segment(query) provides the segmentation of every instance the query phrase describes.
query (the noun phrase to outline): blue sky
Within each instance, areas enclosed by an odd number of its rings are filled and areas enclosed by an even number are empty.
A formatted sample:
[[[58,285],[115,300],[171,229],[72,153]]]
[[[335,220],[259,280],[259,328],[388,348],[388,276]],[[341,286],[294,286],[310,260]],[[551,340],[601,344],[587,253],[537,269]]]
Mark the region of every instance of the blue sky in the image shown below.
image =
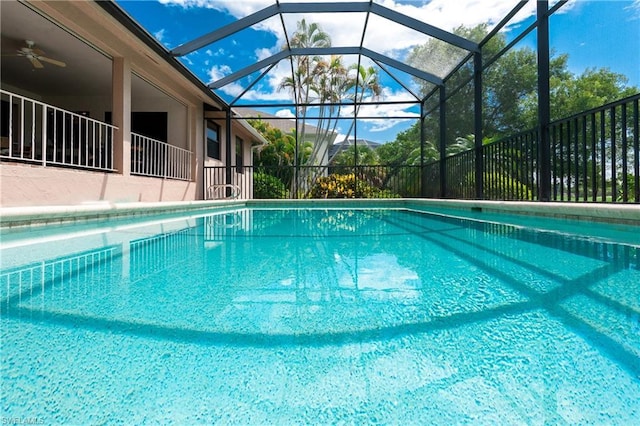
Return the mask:
[[[550,25],[551,48],[556,52],[569,54],[569,71],[580,75],[586,68],[603,67],[627,76],[629,84],[640,88],[640,0],[573,0],[566,4],[552,19]],[[272,4],[275,0],[118,0],[119,4],[151,34],[169,50]],[[205,83],[209,83],[278,52],[285,43],[280,18],[273,18],[257,26],[240,32],[181,58],[184,64]],[[496,24],[513,6],[516,1],[498,0],[435,0],[427,1],[375,0],[382,5],[449,31],[460,25],[473,26],[482,23]],[[421,34],[372,15],[368,23],[364,46],[398,60],[403,60],[413,47],[429,40]],[[413,119],[403,120],[398,118],[415,116],[416,108],[408,105],[365,106],[358,114],[381,118],[358,122],[358,136],[380,142],[394,140],[397,133],[413,124]],[[290,35],[295,31],[295,23],[304,17],[310,22],[318,22],[331,37],[334,46],[359,45],[365,14],[318,14],[313,16],[285,15],[285,24]],[[290,94],[276,87],[290,72],[289,61],[283,61],[245,94],[240,103],[255,102],[261,103],[290,102]],[[535,13],[535,1],[531,0],[511,22],[504,34],[508,39],[518,34],[518,28],[528,25]],[[385,91],[382,98],[386,101],[411,100],[411,95],[382,71],[381,78]],[[229,103],[251,82],[258,78],[259,72],[215,91]],[[426,71],[444,75],[455,60],[455,51],[450,58],[443,58]],[[291,116],[293,109],[271,108],[266,111],[282,116]],[[352,120],[340,120],[338,127],[339,132],[347,132]],[[400,72],[394,72],[406,85],[413,85],[410,76]],[[518,45],[532,45],[535,39],[531,35]],[[346,64],[358,62],[356,56],[343,58]]]

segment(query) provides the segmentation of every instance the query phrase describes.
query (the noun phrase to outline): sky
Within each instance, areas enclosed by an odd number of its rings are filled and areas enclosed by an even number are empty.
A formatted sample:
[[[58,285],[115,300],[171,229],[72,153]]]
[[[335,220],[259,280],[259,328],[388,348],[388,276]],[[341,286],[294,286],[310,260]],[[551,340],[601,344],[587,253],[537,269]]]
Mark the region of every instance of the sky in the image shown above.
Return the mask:
[[[550,41],[552,52],[569,54],[569,72],[579,75],[589,68],[606,68],[626,76],[630,85],[640,87],[640,0],[571,0],[550,19]],[[273,4],[276,0],[118,0],[119,4],[154,37],[170,50]],[[285,43],[283,24],[277,16],[179,58],[206,85],[279,52]],[[515,0],[374,0],[378,4],[447,31],[462,25],[469,27],[484,23],[491,27],[513,8]],[[291,74],[291,63],[285,59],[260,79],[261,70],[214,91],[227,102],[233,102],[252,82],[256,84],[238,99],[237,105],[291,103],[291,93],[279,87],[283,79]],[[357,137],[379,142],[393,141],[398,133],[414,124],[418,110],[415,105],[407,103],[360,107],[358,115],[369,119],[358,120]],[[372,14],[366,24],[364,47],[403,62],[413,48],[428,41],[429,37]],[[290,36],[302,18],[317,23],[331,36],[332,46],[359,46],[365,25],[365,14],[349,13],[321,13],[313,15],[284,14],[284,23]],[[381,99],[386,102],[405,102],[415,99],[393,77],[398,79],[415,93],[418,89],[409,75],[390,67],[392,77],[383,70],[378,70],[383,88]],[[503,31],[508,42],[534,20],[536,1],[530,0]],[[442,78],[466,51],[453,49],[450,54],[433,62],[425,70]],[[293,117],[293,108],[274,107],[262,109],[266,112],[283,117]],[[352,119],[338,121],[339,141],[350,130]],[[519,43],[518,47],[535,47],[534,33]],[[357,64],[358,56],[344,56],[344,64]],[[345,108],[342,112],[347,117],[353,117],[353,108]],[[374,65],[366,57],[364,65]]]

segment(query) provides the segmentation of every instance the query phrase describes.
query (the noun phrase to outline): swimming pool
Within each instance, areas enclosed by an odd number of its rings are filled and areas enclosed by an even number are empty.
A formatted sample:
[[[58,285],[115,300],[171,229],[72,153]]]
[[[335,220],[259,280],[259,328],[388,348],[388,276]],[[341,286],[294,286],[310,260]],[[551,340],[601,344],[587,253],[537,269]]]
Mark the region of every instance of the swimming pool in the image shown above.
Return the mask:
[[[243,208],[43,229],[3,234],[0,285],[2,324],[2,417],[50,423],[196,423],[279,424],[306,423],[485,424],[592,423],[628,424],[640,418],[640,247],[634,227],[566,223],[546,229],[500,223],[495,216],[468,213],[467,217],[405,208],[257,208]],[[583,237],[566,231],[589,228]]]

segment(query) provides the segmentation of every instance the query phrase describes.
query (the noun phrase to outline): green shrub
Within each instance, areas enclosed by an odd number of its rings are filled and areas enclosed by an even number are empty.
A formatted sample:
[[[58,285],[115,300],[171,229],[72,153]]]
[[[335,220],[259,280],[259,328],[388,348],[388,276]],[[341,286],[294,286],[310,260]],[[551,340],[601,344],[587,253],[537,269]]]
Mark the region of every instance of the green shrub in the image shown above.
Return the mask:
[[[258,172],[254,174],[254,198],[259,199],[280,199],[287,198],[288,193],[283,182],[276,177],[268,174]]]
[[[531,190],[523,183],[505,173],[497,172],[485,172],[483,175],[483,186],[484,198],[488,200],[532,200],[533,196]],[[449,186],[447,196],[454,198],[474,198],[475,194],[475,173],[470,173],[465,175],[458,181],[449,182]]]
[[[354,173],[348,174],[332,174],[328,176],[318,178],[315,183],[310,192],[310,198],[396,198],[399,196],[388,190],[382,190],[370,184],[366,181],[362,179],[357,179]]]

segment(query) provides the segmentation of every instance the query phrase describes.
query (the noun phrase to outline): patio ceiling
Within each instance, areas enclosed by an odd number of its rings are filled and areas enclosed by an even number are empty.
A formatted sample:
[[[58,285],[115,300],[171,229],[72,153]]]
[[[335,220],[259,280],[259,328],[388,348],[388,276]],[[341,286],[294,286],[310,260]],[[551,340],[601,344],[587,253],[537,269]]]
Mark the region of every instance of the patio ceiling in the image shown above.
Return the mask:
[[[2,43],[2,59],[0,63],[0,72],[3,84],[42,97],[92,96],[110,98],[112,94],[112,58],[48,19],[24,3],[16,1],[0,1],[0,28]],[[13,54],[25,45],[27,40],[33,41],[36,48],[44,51],[44,56],[64,62],[64,67],[56,66],[45,62],[43,68],[36,68],[25,58]],[[144,98],[156,98],[164,95],[146,81],[134,74],[132,81],[132,91],[136,96]]]
[[[276,0],[272,5],[245,15],[234,22],[216,29],[171,50],[171,54],[177,57],[185,56],[204,48],[216,50],[216,45],[231,36],[248,30],[268,28],[278,39],[284,41],[281,52],[270,51],[270,55],[256,62],[246,61],[242,68],[234,70],[229,74],[209,84],[215,91],[233,83],[242,87],[241,93],[230,103],[234,107],[252,87],[279,66],[288,68],[292,77],[294,72],[294,58],[302,56],[313,57],[335,55],[343,55],[346,63],[375,67],[379,72],[388,75],[407,92],[407,102],[420,103],[428,94],[417,91],[415,79],[427,82],[422,86],[434,89],[441,85],[448,75],[471,58],[474,53],[480,52],[481,40],[469,40],[400,12],[383,6],[384,0],[344,2],[298,2],[286,0]],[[319,14],[330,14],[332,20],[348,23],[354,30],[336,37],[329,33],[332,43],[330,47],[302,46],[296,45],[292,40],[297,30],[297,24],[303,19],[311,24]],[[410,38],[415,46],[430,42],[441,43],[447,47],[441,50],[443,58],[435,56],[427,64],[409,65],[406,61],[408,51],[384,51],[380,49],[379,31],[371,30],[384,28],[389,35],[402,33],[405,39]],[[514,1],[512,9],[496,27],[501,27],[525,5],[528,1]],[[257,50],[266,46],[252,46]],[[301,104],[294,99],[292,105]]]
[[[80,93],[98,96],[109,96],[111,92],[111,60],[101,54],[22,3],[15,1],[8,2],[2,1],[0,5],[1,15],[2,53],[1,70],[3,83],[44,96],[67,96],[71,93]],[[35,42],[35,47],[45,52],[45,56],[64,62],[67,66],[61,67],[45,63],[43,68],[35,69],[26,58],[13,55],[9,55],[25,45],[25,39]]]

